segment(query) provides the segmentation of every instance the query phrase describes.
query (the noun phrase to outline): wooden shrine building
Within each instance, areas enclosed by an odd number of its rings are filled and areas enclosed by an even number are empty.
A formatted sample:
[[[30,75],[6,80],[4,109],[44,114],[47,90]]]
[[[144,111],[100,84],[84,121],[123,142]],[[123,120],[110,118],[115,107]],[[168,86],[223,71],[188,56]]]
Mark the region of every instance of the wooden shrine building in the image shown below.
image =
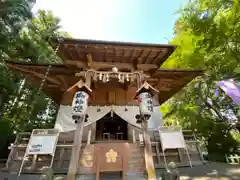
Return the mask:
[[[123,179],[130,179],[131,174],[140,175],[145,173],[149,179],[154,179],[154,169],[164,167],[165,161],[175,161],[180,166],[189,166],[189,157],[191,160],[190,165],[201,163],[201,157],[197,142],[193,134],[189,131],[182,131],[185,140],[187,152],[177,147],[163,152],[159,128],[169,132],[173,130],[164,126],[160,110],[160,105],[170,98],[195,77],[201,75],[203,71],[170,69],[161,69],[160,67],[175,50],[175,46],[171,45],[146,44],[111,42],[73,39],[66,38],[59,40],[55,39],[51,41],[51,46],[57,49],[57,54],[62,60],[62,64],[39,64],[7,62],[7,66],[14,71],[18,71],[25,75],[28,81],[36,86],[42,85],[41,90],[60,105],[54,128],[60,132],[52,165],[55,173],[65,173],[69,180],[78,177],[91,177],[98,179],[101,174],[111,171],[118,171],[122,172]],[[11,172],[19,172],[23,157],[25,157],[21,173],[41,173],[41,168],[50,164],[51,159],[47,155],[31,156],[24,156],[31,133],[20,133],[15,143],[11,145],[11,152],[5,169]],[[72,103],[75,92],[73,88],[88,85],[91,90],[88,105],[86,120],[79,127],[72,118]],[[138,99],[134,98],[141,85],[146,85],[158,91],[153,97],[153,114],[145,124],[138,122],[135,116],[139,114]],[[171,145],[175,143],[173,138]]]

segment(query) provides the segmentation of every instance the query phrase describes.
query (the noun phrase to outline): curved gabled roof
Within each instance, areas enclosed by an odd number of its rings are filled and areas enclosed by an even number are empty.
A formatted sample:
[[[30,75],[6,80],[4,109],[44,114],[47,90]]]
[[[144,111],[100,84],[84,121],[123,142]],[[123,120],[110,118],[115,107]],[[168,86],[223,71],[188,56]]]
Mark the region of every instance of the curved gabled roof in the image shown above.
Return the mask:
[[[136,70],[144,72],[151,77],[146,79],[150,85],[159,90],[159,103],[161,104],[171,97],[195,77],[201,75],[203,71],[189,70],[165,69],[158,69],[163,63],[174,51],[176,47],[172,45],[150,44],[136,43],[120,42],[100,41],[65,38],[59,40],[53,39],[49,42],[54,49],[59,46],[57,53],[63,60],[63,64],[51,64],[51,70],[46,79],[43,89],[45,93],[58,103],[60,102],[62,93],[79,81],[79,77],[75,76],[75,74],[86,70],[90,68],[97,70],[108,70],[117,67],[119,71],[123,71],[132,72]],[[7,62],[7,66],[12,69],[23,73],[32,84],[39,86],[50,64],[41,64],[21,63]]]
[[[63,60],[66,63],[70,63],[69,61],[77,63],[84,68],[87,66],[94,66],[94,69],[100,68],[101,69],[108,68],[110,63],[114,63],[113,67],[114,66],[121,64],[123,68],[122,69],[119,67],[120,70],[126,69],[130,69],[134,66],[139,65],[137,66],[145,71],[154,70],[158,69],[163,63],[174,51],[176,47],[173,45],[153,44],[135,43],[123,42],[103,41],[89,40],[66,38],[62,38],[61,40],[53,39],[50,42],[51,46],[55,49],[59,46],[57,53]],[[91,65],[89,64],[89,60],[87,55],[91,54]]]
[[[190,70],[166,69],[163,69],[159,68],[150,78],[146,79],[149,83],[151,85],[155,88],[159,90],[159,103],[161,104],[170,98],[184,86],[197,76],[204,74],[202,71]],[[76,66],[70,66],[63,64],[60,65],[52,65],[51,70],[49,74],[43,87],[43,91],[54,100],[59,103],[61,99],[61,94],[65,91],[70,87],[79,81],[79,77],[75,77],[75,73],[80,71]],[[49,65],[47,64],[37,64],[21,63],[7,62],[7,66],[12,69],[20,72],[24,74],[30,82],[34,85],[39,86]]]

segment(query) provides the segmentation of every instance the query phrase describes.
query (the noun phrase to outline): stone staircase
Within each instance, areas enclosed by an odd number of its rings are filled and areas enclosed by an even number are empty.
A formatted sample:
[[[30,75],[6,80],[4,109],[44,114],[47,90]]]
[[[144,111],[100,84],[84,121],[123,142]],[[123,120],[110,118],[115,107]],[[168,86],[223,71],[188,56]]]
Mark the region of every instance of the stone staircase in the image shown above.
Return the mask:
[[[131,143],[129,143],[129,147],[131,148],[131,152],[129,156],[128,165],[128,169],[126,175],[126,180],[144,180],[145,165],[144,154],[143,146],[140,145],[136,143],[135,144]],[[100,180],[122,180],[121,172],[103,172],[101,173],[100,174]],[[76,179],[77,180],[95,180],[96,178],[95,174],[85,174],[83,175],[78,175]],[[92,150],[90,147],[86,147],[83,151],[81,158],[82,162],[84,159],[88,159],[90,160],[92,158],[86,158],[86,156],[92,156]],[[80,168],[82,168],[81,172],[83,173],[83,167]]]
[[[144,173],[145,169],[144,151],[144,147],[136,143],[134,144],[130,144],[131,148],[132,148],[132,152],[129,158],[128,165],[128,172],[131,173]]]
[[[112,173],[104,173],[102,176],[101,174],[100,180],[122,180],[122,178],[119,172],[116,172]],[[141,173],[128,173],[126,176],[126,180],[145,180],[144,175]],[[96,176],[94,175],[78,175],[76,178],[76,180],[95,180],[96,178]]]

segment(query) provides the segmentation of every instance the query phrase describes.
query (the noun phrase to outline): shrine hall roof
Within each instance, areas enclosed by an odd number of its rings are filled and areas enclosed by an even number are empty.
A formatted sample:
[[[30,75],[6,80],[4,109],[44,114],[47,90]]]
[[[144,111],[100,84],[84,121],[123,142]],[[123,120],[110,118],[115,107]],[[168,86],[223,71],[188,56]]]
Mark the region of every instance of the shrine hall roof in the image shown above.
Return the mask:
[[[189,70],[165,69],[158,69],[163,63],[175,50],[175,46],[171,45],[145,44],[134,43],[116,42],[99,41],[65,38],[59,43],[57,39],[52,39],[50,43],[54,49],[59,45],[57,53],[63,60],[63,64],[53,64],[45,82],[42,90],[56,102],[59,103],[61,100],[61,95],[70,87],[79,81],[79,77],[75,76],[75,74],[90,68],[97,70],[109,70],[110,68],[117,67],[119,71],[123,71],[132,72],[132,70],[141,70],[148,74],[151,78],[146,79],[151,85],[159,90],[159,103],[161,104],[171,97],[195,77],[201,75],[203,71]],[[49,64],[39,64],[23,63],[7,62],[8,67],[25,75],[28,80],[35,86],[39,86],[48,68]]]
[[[160,68],[152,74],[152,76],[146,79],[152,86],[159,90],[159,103],[161,104],[170,98],[193,79],[197,76],[204,74],[199,70],[192,70],[170,69],[162,69]],[[60,102],[62,93],[70,87],[79,81],[79,77],[75,76],[75,73],[80,71],[77,67],[68,66],[64,64],[60,65],[52,65],[51,69],[42,90],[56,102],[58,103]],[[18,71],[26,76],[26,77],[33,85],[38,86],[40,85],[46,71],[49,65],[40,64],[18,63],[11,62],[7,62],[7,66],[13,70]]]
[[[114,66],[120,64],[125,65],[125,69],[131,69],[131,66],[137,65],[145,71],[158,69],[170,55],[175,51],[175,45],[147,44],[140,43],[118,42],[105,41],[87,40],[67,38],[64,38],[59,41],[59,39],[51,39],[50,43],[54,50],[60,45],[57,54],[63,59],[64,63],[71,63],[68,61],[72,61],[71,64],[74,62],[83,67],[83,68],[87,65],[92,64],[96,68],[102,69],[110,67],[105,63],[110,63]],[[89,62],[88,54],[92,55],[91,56],[91,62]]]

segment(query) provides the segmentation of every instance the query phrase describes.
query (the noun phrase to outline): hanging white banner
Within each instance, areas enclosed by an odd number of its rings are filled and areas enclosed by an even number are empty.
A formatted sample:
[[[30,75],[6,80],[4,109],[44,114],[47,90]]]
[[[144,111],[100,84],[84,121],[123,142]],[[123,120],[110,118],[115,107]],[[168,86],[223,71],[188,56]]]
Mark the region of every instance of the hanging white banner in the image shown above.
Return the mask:
[[[84,127],[95,122],[99,120],[107,114],[113,110],[116,114],[129,123],[135,126],[140,128],[141,126],[142,125],[136,123],[136,117],[135,119],[136,114],[139,114],[139,107],[137,106],[88,106],[87,113],[89,117],[88,116],[88,121],[84,123]],[[59,130],[62,132],[67,132],[72,131],[76,129],[76,125],[72,119],[72,107],[70,106],[60,105],[54,128]],[[154,112],[150,118],[148,122],[148,127],[151,128],[156,128],[160,126],[163,126],[162,115],[160,111],[160,107],[159,106],[155,106],[154,108]]]
[[[58,135],[33,135],[30,140],[28,147],[27,154],[33,155],[38,154],[52,154],[54,153],[56,142],[57,144]]]
[[[76,129],[76,125],[73,120],[72,117],[72,108],[73,107],[69,106],[60,105],[54,128],[57,129],[62,132],[67,132],[72,131]],[[88,106],[87,111],[88,116],[88,121],[84,123],[84,126],[86,126],[95,122],[103,117],[108,113],[111,111],[111,106]]]

